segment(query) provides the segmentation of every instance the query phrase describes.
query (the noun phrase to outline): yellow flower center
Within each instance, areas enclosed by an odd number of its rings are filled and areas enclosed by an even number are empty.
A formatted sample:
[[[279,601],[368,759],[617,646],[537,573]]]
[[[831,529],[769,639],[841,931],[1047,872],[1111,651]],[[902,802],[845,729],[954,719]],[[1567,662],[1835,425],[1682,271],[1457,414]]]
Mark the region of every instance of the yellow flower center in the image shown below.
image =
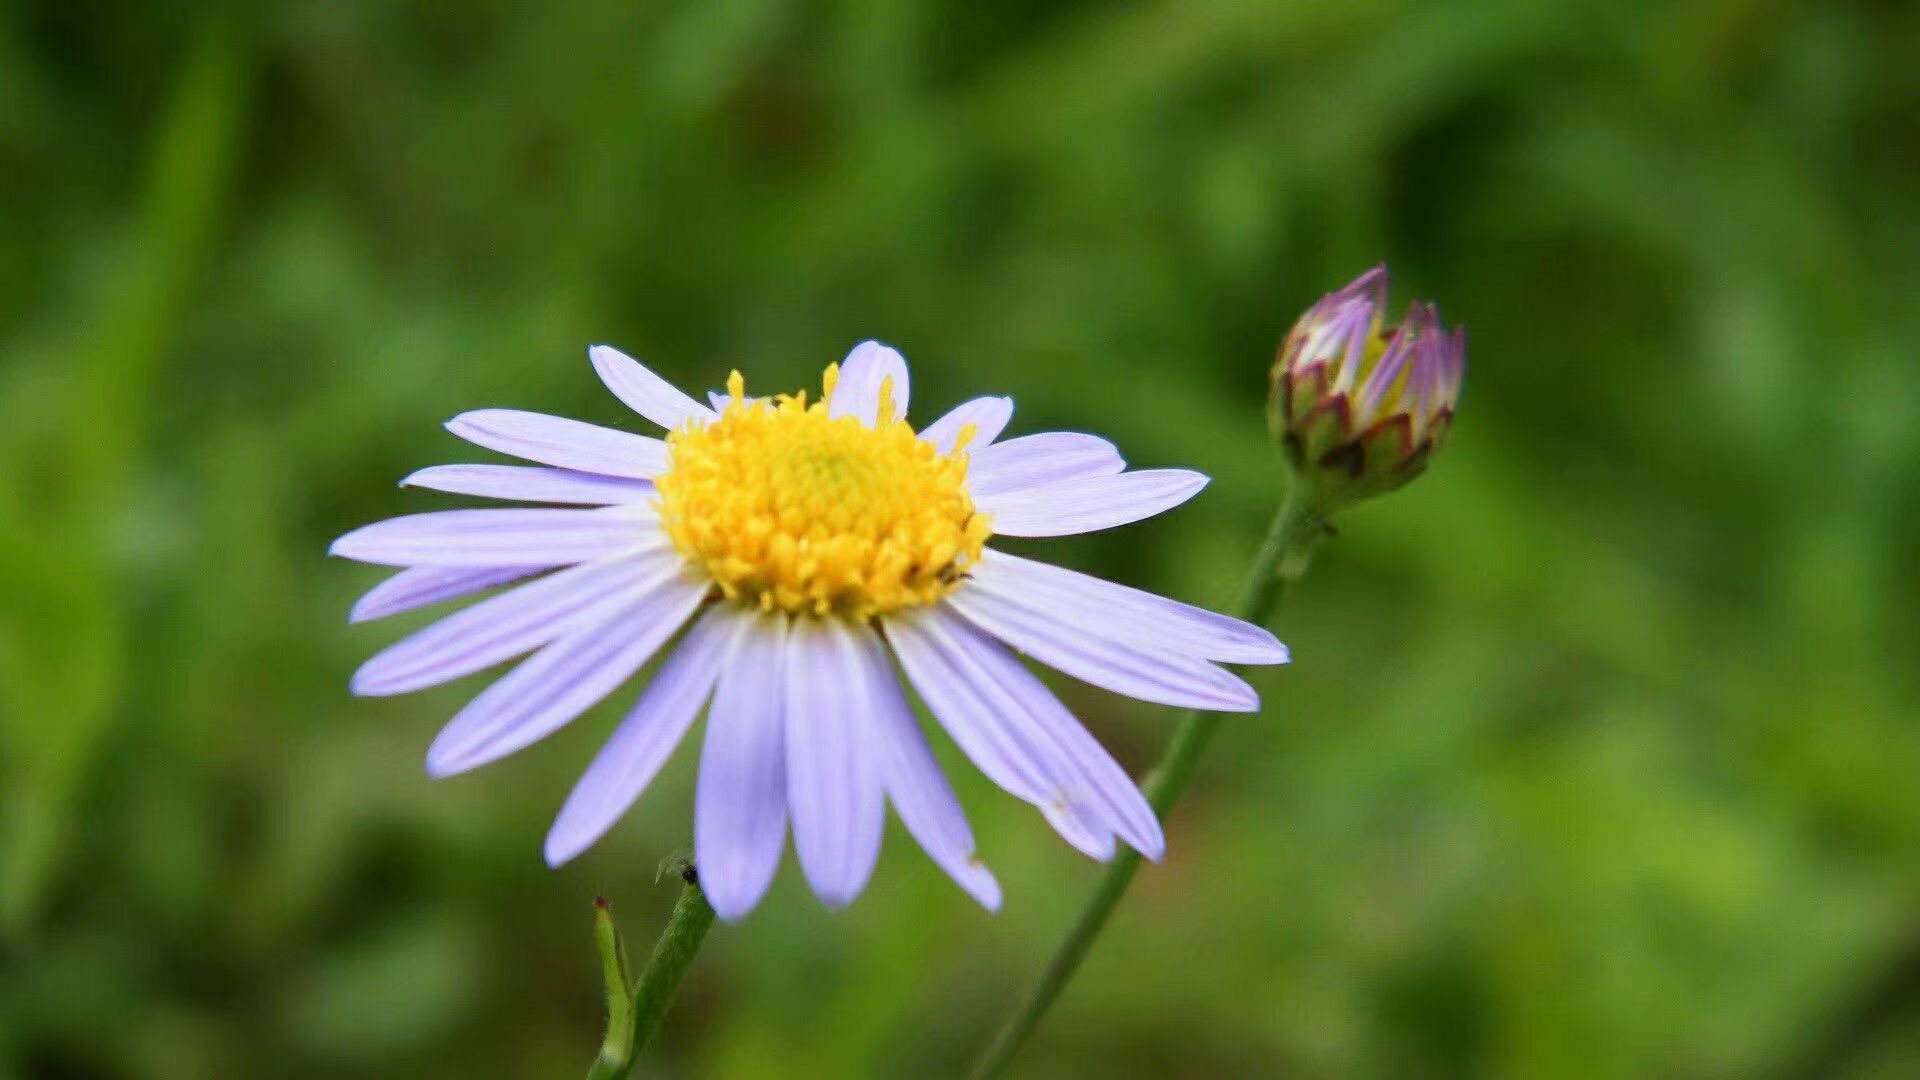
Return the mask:
[[[837,364],[826,369],[822,399],[809,405],[806,392],[749,403],[738,371],[727,381],[730,400],[718,420],[670,432],[671,467],[656,480],[664,528],[679,551],[710,575],[726,599],[770,611],[865,619],[897,609],[936,602],[957,589],[992,533],[988,518],[975,510],[966,488],[968,429],[944,455],[891,413],[891,386],[880,388],[880,415],[872,428],[854,417],[830,418],[829,408],[838,374]]]

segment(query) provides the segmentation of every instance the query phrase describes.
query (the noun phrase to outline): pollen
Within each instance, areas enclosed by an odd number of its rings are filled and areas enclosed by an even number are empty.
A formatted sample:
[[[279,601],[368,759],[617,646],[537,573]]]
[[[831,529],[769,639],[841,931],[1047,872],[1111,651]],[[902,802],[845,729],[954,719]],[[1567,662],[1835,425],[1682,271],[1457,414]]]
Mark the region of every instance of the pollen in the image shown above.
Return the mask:
[[[717,421],[695,421],[669,434],[670,466],[656,481],[663,527],[678,550],[711,578],[725,600],[765,610],[863,620],[899,609],[935,603],[960,587],[991,534],[990,519],[976,510],[966,488],[968,430],[945,455],[891,413],[891,386],[880,388],[880,412],[873,427],[853,416],[830,416],[838,365],[826,369],[821,399],[809,403],[807,392],[749,401],[739,372],[728,378],[729,398]]]

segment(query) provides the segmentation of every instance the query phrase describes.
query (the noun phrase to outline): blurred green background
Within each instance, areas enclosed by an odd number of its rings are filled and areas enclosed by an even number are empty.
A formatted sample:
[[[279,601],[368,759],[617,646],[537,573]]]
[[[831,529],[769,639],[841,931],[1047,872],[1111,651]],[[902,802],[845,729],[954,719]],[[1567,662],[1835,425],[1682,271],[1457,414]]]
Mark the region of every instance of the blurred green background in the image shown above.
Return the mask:
[[[687,750],[610,839],[559,873],[539,857],[546,825],[630,694],[499,766],[437,784],[420,767],[429,738],[482,680],[411,698],[353,700],[348,673],[405,626],[346,626],[347,606],[380,572],[322,557],[331,537],[373,519],[461,501],[393,488],[413,467],[477,457],[437,426],[458,410],[502,404],[625,423],[584,360],[588,342],[612,341],[688,387],[715,386],[737,365],[764,388],[801,386],[863,336],[894,341],[913,360],[919,416],[980,392],[1017,397],[1016,431],[1061,426],[1111,433],[1137,464],[1191,464],[1217,477],[1208,494],[1170,519],[1110,535],[1033,545],[1052,559],[1219,607],[1229,600],[1277,493],[1261,402],[1271,349],[1301,307],[1379,259],[1473,336],[1467,388],[1451,449],[1416,486],[1350,513],[1278,624],[1296,665],[1256,674],[1266,713],[1232,721],[1170,825],[1170,859],[1150,869],[1016,1071],[1023,1076],[1920,1076],[1920,484],[1920,9],[1911,4],[1711,0],[1689,3],[778,3],[71,4],[0,2],[0,1078],[571,1076],[585,1071],[601,1026],[589,902],[604,891],[643,947],[674,897],[654,867],[688,842],[693,754]],[[651,1059],[655,1076],[938,1076],[958,1072],[1025,988],[1099,872],[942,747],[1008,903],[985,915],[893,828],[873,887],[847,914],[822,911],[790,862],[755,915],[712,936]],[[1065,683],[1066,698],[1132,769],[1146,767],[1171,713]]]

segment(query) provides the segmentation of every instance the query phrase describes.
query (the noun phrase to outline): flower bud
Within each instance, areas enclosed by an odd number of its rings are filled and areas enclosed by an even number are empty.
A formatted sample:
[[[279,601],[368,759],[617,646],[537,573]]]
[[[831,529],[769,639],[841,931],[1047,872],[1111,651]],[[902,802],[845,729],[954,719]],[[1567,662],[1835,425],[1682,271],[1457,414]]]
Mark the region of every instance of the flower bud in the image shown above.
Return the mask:
[[[1280,346],[1273,369],[1269,414],[1274,437],[1281,443],[1296,485],[1321,512],[1400,487],[1421,473],[1448,433],[1465,368],[1465,328],[1444,329],[1434,304],[1415,302],[1397,328],[1384,326],[1388,279],[1385,264],[1369,270],[1345,288],[1322,298],[1297,321]]]

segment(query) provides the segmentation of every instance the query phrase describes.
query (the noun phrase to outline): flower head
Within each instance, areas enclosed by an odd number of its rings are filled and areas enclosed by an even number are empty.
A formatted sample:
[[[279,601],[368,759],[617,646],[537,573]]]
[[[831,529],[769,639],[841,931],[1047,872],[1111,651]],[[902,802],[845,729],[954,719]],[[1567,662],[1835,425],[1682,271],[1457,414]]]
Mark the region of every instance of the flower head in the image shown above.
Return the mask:
[[[794,615],[841,616],[861,620],[904,608],[936,602],[957,589],[968,567],[978,562],[991,531],[987,516],[977,511],[966,487],[968,456],[961,444],[943,454],[883,406],[870,425],[851,415],[834,415],[830,403],[838,376],[838,366],[827,369],[822,399],[809,405],[805,393],[750,403],[738,372],[729,379],[729,397],[716,422],[674,430],[668,437],[674,468],[656,478],[663,526],[677,548],[711,577],[727,600]]]
[[[703,710],[708,715],[694,809],[695,854],[704,888],[722,918],[744,917],[772,881],[790,822],[800,865],[817,895],[836,908],[858,897],[876,864],[886,803],[930,856],[984,906],[998,908],[1000,886],[976,857],[970,828],[911,708],[900,674],[969,759],[1000,787],[1037,807],[1072,846],[1105,860],[1121,841],[1156,859],[1165,845],[1157,819],[1130,778],[1017,656],[1016,650],[1084,681],[1147,701],[1227,711],[1254,710],[1258,696],[1219,663],[1285,663],[1287,652],[1266,630],[1192,606],[987,548],[991,536],[1062,536],[1119,526],[1169,510],[1197,494],[1207,479],[1186,470],[1129,470],[1111,443],[1088,434],[1046,433],[1001,440],[1013,412],[1009,398],[975,398],[917,432],[907,424],[908,370],[898,351],[867,341],[824,374],[822,394],[750,399],[738,372],[703,405],[614,349],[596,345],[589,356],[609,390],[667,434],[661,439],[514,409],[462,413],[447,426],[468,441],[538,465],[443,465],[412,474],[404,484],[548,507],[437,511],[377,522],[339,538],[333,554],[403,568],[355,605],[357,622],[511,585],[381,651],[354,675],[355,693],[386,696],[438,685],[531,653],[461,709],[428,749],[428,771],[439,777],[478,767],[544,738],[616,690],[663,650],[666,658],[566,802],[546,839],[547,859],[557,866],[586,850],[636,801]]]
[[[1323,510],[1398,488],[1421,473],[1447,436],[1464,374],[1465,328],[1445,329],[1434,304],[1414,302],[1397,328],[1384,325],[1388,275],[1384,265],[1369,270],[1345,288],[1322,298],[1298,320],[1282,342],[1271,374],[1270,421],[1296,480]]]

